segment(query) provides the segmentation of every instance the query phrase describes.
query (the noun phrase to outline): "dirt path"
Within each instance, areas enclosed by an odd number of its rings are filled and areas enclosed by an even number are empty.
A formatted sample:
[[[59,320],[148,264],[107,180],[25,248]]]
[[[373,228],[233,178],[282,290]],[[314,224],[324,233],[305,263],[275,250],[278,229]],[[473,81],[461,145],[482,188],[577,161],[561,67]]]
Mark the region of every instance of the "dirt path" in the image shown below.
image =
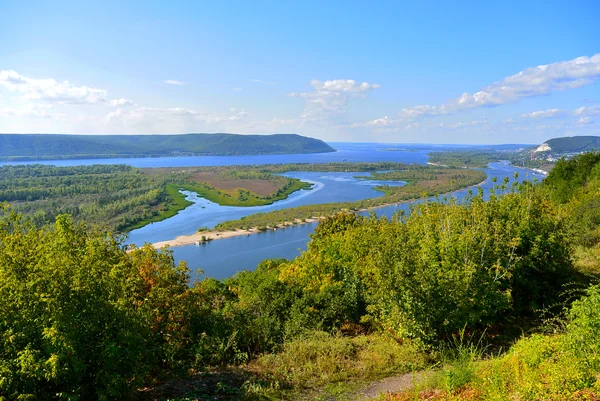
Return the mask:
[[[418,372],[413,372],[401,375],[389,377],[384,379],[372,382],[361,390],[357,391],[353,399],[358,401],[361,400],[371,400],[383,394],[401,392],[399,391],[408,390],[421,383],[431,376],[432,372],[430,371],[422,371]]]

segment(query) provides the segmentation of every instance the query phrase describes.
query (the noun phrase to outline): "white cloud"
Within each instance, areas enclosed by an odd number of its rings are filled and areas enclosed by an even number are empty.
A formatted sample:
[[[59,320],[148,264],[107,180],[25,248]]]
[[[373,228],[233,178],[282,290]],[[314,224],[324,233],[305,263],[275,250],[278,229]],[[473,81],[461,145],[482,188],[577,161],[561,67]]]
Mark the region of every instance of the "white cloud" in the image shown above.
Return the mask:
[[[437,106],[423,105],[407,108],[403,109],[399,114],[400,118],[407,119],[411,119],[418,118],[422,116],[432,116],[448,114],[447,108],[445,105]]]
[[[83,86],[73,86],[67,81],[59,82],[53,79],[36,79],[23,76],[12,70],[0,70],[0,84],[12,92],[21,93],[25,99],[34,100],[54,101],[66,103],[93,104],[107,102],[107,93],[105,90]]]
[[[444,114],[481,107],[488,107],[517,102],[521,99],[546,95],[553,92],[590,85],[600,78],[600,53],[590,57],[585,56],[570,60],[528,68],[514,75],[505,78],[488,86],[473,94],[465,92],[460,97],[450,100],[442,105],[436,106],[424,105],[408,108],[401,111],[400,116],[404,118],[415,118],[423,116],[430,116]]]
[[[231,88],[235,91],[243,91],[243,88],[233,87],[235,88]]]
[[[359,93],[366,92],[370,90],[380,88],[380,84],[370,84],[366,82],[363,82],[359,84],[353,80],[328,80],[324,82],[317,80],[312,80],[311,84],[315,90],[320,91],[347,92],[355,92]]]
[[[563,110],[556,108],[552,108],[554,109],[549,109],[542,111],[536,111],[529,113],[525,113],[521,114],[521,118],[551,118],[560,116],[565,114],[567,113]]]
[[[579,119],[578,120],[578,124],[582,125],[589,124],[593,123],[593,120],[589,117],[583,117]]]
[[[179,86],[184,85],[186,84],[182,81],[176,80],[166,80],[165,79],[164,84],[171,85],[177,85]]]
[[[600,114],[600,104],[588,107],[581,107],[573,111],[573,114],[577,116],[580,115],[596,115]]]
[[[110,104],[115,107],[129,106],[134,105],[134,102],[130,100],[123,98],[119,98],[121,99],[114,99],[110,101]]]
[[[455,129],[467,127],[471,127],[483,125],[487,125],[489,121],[485,120],[473,120],[475,121],[467,122],[460,122],[447,126],[450,128]]]
[[[251,79],[248,81],[261,84],[272,85],[278,85],[278,83],[277,82],[273,82],[267,81],[256,79]]]
[[[311,92],[289,93],[288,96],[302,98],[306,100],[306,104],[301,117],[308,120],[331,118],[345,113],[347,104],[349,99],[358,96],[363,96],[368,92],[381,86],[377,84],[370,84],[366,82],[358,83],[353,80],[330,80],[326,81],[312,80],[310,85],[315,89]]]
[[[385,117],[369,121],[365,123],[356,123],[351,125],[351,128],[366,127],[385,127],[389,126],[394,125],[400,122],[401,120],[392,119],[387,116],[385,116]]]

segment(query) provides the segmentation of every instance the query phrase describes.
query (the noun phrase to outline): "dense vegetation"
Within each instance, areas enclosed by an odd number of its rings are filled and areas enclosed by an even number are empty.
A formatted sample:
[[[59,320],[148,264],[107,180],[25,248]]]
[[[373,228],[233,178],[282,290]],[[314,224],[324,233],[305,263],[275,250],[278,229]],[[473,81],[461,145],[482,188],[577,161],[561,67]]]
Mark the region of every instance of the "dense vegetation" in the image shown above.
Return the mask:
[[[558,153],[574,153],[590,151],[596,151],[600,150],[600,137],[596,136],[574,136],[572,137],[563,137],[551,139],[545,142],[550,146],[553,152]]]
[[[215,134],[155,135],[64,135],[42,134],[0,134],[0,160],[29,160],[110,157],[127,157],[211,155],[236,155],[334,152],[335,150],[320,140],[293,134],[259,135]]]
[[[38,227],[52,222],[59,214],[70,214],[74,221],[82,221],[102,225],[106,228],[121,229],[135,222],[150,218],[168,210],[177,200],[173,193],[168,193],[164,185],[159,181],[151,179],[140,171],[130,166],[118,165],[103,165],[68,167],[59,167],[39,165],[25,165],[21,166],[0,166],[0,201],[11,203],[11,209],[23,214]]]
[[[493,400],[517,399],[538,400],[597,400],[600,396],[600,383],[598,376],[600,369],[600,287],[594,284],[583,290],[578,285],[564,292],[568,299],[580,298],[571,303],[561,303],[563,312],[550,317],[537,333],[519,340],[504,354],[494,358],[484,358],[484,348],[466,343],[458,344],[459,357],[443,368],[430,383],[425,383],[419,390],[396,394],[385,399],[396,400]],[[560,207],[572,259],[577,269],[591,275],[592,283],[596,283],[600,266],[600,153],[587,153],[568,160],[560,160],[543,185],[548,194]]]
[[[503,150],[451,151],[435,152],[429,153],[429,162],[441,165],[457,167],[485,167],[490,163],[504,160],[508,160],[512,165],[527,168],[542,168],[548,171],[553,167],[545,159],[531,159],[531,153],[532,148],[527,149],[515,150]]]
[[[480,151],[454,151],[432,152],[428,154],[429,158],[428,162],[441,165],[456,167],[468,166],[469,167],[486,167],[491,162],[502,160],[507,158],[507,153],[493,150],[484,150]]]
[[[232,387],[220,380],[211,391],[201,385],[188,399],[230,394],[233,399],[290,399],[297,390],[312,391],[310,387],[364,380],[415,370],[441,362],[442,366],[433,389],[395,395],[396,399],[517,399],[540,400],[597,399],[600,352],[600,291],[592,285],[580,300],[564,304],[564,284],[588,282],[577,272],[576,250],[583,250],[600,264],[600,240],[592,236],[600,210],[594,206],[600,196],[600,157],[596,154],[562,162],[543,185],[500,183],[488,202],[479,191],[464,201],[428,202],[414,205],[409,213],[389,219],[343,213],[322,220],[315,231],[306,252],[294,260],[266,260],[254,272],[243,272],[223,281],[208,279],[192,283],[185,264],[176,265],[170,253],[147,247],[127,251],[119,238],[74,223],[68,215],[60,215],[52,227],[38,228],[18,214],[5,215],[0,222],[0,397],[7,399],[131,399],[147,393],[139,389],[222,365],[239,365],[244,385]],[[566,315],[551,315],[555,334],[549,336],[535,335],[519,341],[507,354],[478,363],[479,351],[468,342],[451,342],[461,333],[494,341],[500,331],[524,321],[539,322],[539,311],[562,303]],[[571,301],[581,293],[571,290],[568,294]],[[208,372],[195,380],[210,380]]]
[[[224,205],[249,206],[268,204],[284,198],[297,190],[311,186],[299,180],[280,176],[250,168],[237,170],[216,170],[219,177],[228,177],[235,185],[234,189],[228,190],[212,186],[194,178],[193,173],[206,171],[214,173],[214,168],[196,169],[138,169],[123,165],[103,165],[64,167],[38,165],[0,166],[0,202],[9,202],[12,209],[24,215],[38,227],[52,222],[59,214],[70,214],[74,221],[100,225],[106,229],[125,231],[170,217],[190,204],[178,190],[185,189],[195,191],[209,199]],[[261,196],[243,186],[249,182],[268,185],[266,195]]]

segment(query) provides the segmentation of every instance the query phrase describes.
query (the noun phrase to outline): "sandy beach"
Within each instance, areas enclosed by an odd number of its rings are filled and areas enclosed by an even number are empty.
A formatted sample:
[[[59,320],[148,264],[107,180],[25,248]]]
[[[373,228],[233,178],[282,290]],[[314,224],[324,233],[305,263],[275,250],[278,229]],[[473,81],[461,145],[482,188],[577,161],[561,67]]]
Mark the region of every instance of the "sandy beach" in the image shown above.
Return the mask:
[[[199,232],[189,235],[179,236],[171,240],[161,241],[151,244],[156,249],[160,249],[166,246],[173,247],[205,243],[216,240],[230,238],[238,236],[248,236],[266,231],[255,228],[251,228],[247,230],[240,229],[234,230],[226,230],[222,231],[212,230]],[[284,229],[291,226],[316,222],[325,217],[313,217],[305,220],[296,219],[294,222],[287,222],[268,229],[266,230],[271,230]],[[412,201],[410,199],[398,202],[390,203],[386,203],[368,208],[359,209],[358,212],[366,211],[404,203]],[[467,189],[483,185],[489,177],[480,183],[463,188],[458,190]],[[440,196],[447,195],[455,191],[437,195]]]
[[[190,235],[183,235],[171,240],[161,241],[151,244],[156,249],[160,249],[166,246],[173,247],[196,244],[197,243],[208,242],[221,239],[225,239],[238,236],[249,236],[249,235],[263,232],[266,230],[259,230],[255,228],[251,228],[247,230],[240,229],[236,230],[215,231],[215,230],[198,232]],[[321,218],[313,218],[303,220],[298,219],[294,222],[287,222],[285,225],[281,224],[267,230],[285,229],[286,227],[316,222]]]

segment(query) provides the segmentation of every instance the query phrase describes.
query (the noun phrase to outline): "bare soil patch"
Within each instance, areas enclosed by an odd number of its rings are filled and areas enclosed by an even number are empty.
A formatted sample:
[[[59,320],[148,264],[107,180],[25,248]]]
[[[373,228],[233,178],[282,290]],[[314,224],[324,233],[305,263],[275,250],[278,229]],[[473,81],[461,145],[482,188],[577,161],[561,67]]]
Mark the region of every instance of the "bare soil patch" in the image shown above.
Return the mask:
[[[205,183],[215,188],[228,192],[237,192],[238,189],[248,190],[262,197],[265,197],[273,194],[285,185],[286,179],[282,177],[269,180],[253,179],[231,179],[222,177],[218,172],[194,172],[190,177],[192,180]]]

